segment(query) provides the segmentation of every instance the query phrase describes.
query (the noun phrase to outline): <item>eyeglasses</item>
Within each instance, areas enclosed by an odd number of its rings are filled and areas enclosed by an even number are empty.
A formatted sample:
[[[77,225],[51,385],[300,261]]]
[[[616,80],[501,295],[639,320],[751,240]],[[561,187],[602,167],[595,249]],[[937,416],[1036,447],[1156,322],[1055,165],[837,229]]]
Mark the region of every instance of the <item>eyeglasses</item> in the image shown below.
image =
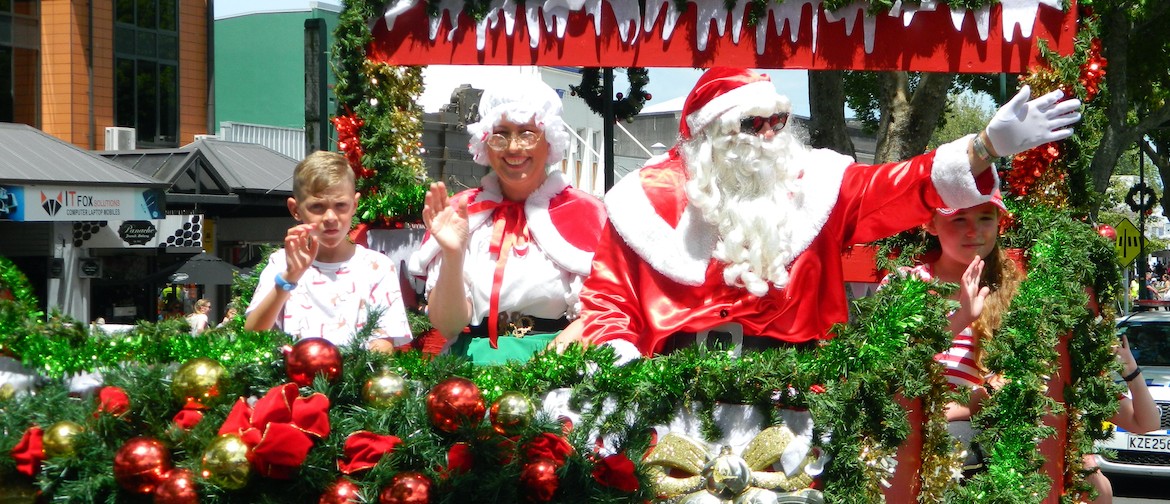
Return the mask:
[[[498,151],[506,150],[514,141],[519,149],[529,149],[535,147],[541,138],[541,133],[530,131],[523,131],[517,135],[511,134],[506,135],[501,133],[495,133],[488,136],[485,143],[492,149]]]
[[[759,116],[752,116],[744,118],[741,122],[739,132],[758,135],[763,133],[763,129],[766,125],[774,132],[779,132],[785,127],[789,114],[784,112],[780,112],[767,117]]]

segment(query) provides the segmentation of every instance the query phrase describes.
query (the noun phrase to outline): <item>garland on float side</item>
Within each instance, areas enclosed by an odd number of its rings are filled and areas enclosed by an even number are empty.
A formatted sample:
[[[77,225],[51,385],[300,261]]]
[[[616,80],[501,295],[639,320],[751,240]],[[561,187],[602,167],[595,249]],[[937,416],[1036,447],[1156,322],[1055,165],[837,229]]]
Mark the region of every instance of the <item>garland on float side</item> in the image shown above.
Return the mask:
[[[834,457],[826,469],[824,480],[826,496],[832,502],[878,503],[884,501],[882,488],[889,485],[895,467],[893,458],[899,445],[906,440],[910,428],[905,410],[899,404],[898,396],[908,400],[920,399],[926,404],[944,404],[947,391],[941,369],[932,356],[949,348],[951,337],[944,318],[954,305],[944,297],[954,287],[894,276],[878,293],[855,301],[855,323],[835,326],[835,336],[810,363],[809,374],[821,378],[826,392],[811,397],[811,410],[817,431],[831,432],[826,449]],[[932,435],[926,439],[923,453],[941,451],[954,452],[948,438]]]
[[[880,502],[881,482],[889,477],[890,457],[910,428],[894,394],[923,399],[931,411],[950,399],[932,355],[949,345],[944,316],[953,303],[938,296],[952,287],[896,278],[874,296],[856,302],[856,322],[836,328],[837,338],[813,351],[769,350],[734,359],[724,352],[683,352],[626,366],[614,365],[608,349],[538,355],[529,362],[478,368],[451,356],[431,360],[415,352],[384,356],[344,347],[343,377],[333,384],[320,379],[309,388],[329,398],[331,433],[313,446],[293,483],[259,477],[238,491],[200,480],[199,495],[207,502],[275,502],[319,494],[337,481],[336,464],[348,435],[361,430],[400,436],[406,444],[366,474],[352,478],[369,499],[401,471],[417,470],[440,482],[435,490],[443,503],[474,498],[476,491],[515,497],[524,461],[499,459],[511,449],[503,439],[479,429],[448,436],[426,425],[425,391],[451,375],[472,378],[489,402],[512,390],[534,399],[553,388],[570,387],[584,418],[568,438],[575,452],[560,472],[555,502],[622,502],[650,498],[645,481],[630,493],[599,485],[591,476],[598,464],[588,432],[597,429],[619,433],[620,448],[632,454],[646,451],[651,426],[667,423],[681,405],[696,404],[705,417],[704,434],[710,440],[720,435],[710,415],[715,401],[740,403],[810,409],[820,432],[835,432],[823,447],[833,458],[824,479],[828,502]],[[936,418],[928,418],[921,502],[1029,501],[1048,483],[1035,469],[1034,439],[1045,437],[1037,424],[1019,418],[1039,418],[1040,377],[1050,366],[1051,340],[1075,327],[1070,345],[1092,356],[1074,376],[1068,396],[1082,426],[1098,425],[1116,409],[1115,388],[1103,377],[1108,361],[1109,321],[1086,325],[1082,285],[1097,285],[1103,306],[1114,300],[1109,281],[1117,271],[1095,265],[1109,263],[1108,246],[1086,226],[1056,213],[1041,216],[1047,227],[1033,251],[1035,267],[1005,324],[1005,334],[989,352],[989,359],[1017,384],[1018,391],[999,391],[981,420],[989,425],[983,439],[991,448],[990,470],[963,487],[953,486],[953,450]],[[141,352],[160,364],[198,353],[223,358],[228,370],[219,395],[208,403],[203,422],[188,432],[177,428],[171,418],[182,410],[169,389],[173,367],[125,362],[102,370],[108,383],[126,390],[131,410],[119,420],[93,416],[93,400],[66,400],[62,385],[50,384],[37,394],[0,402],[0,453],[10,453],[27,427],[69,420],[89,428],[77,441],[80,457],[51,457],[38,479],[41,488],[61,499],[85,501],[122,495],[110,476],[112,455],[133,436],[147,435],[171,447],[177,466],[197,470],[200,456],[238,397],[259,396],[286,380],[278,347],[284,335],[241,331],[237,325],[209,333],[217,338],[190,338],[177,322],[142,325],[127,341],[158,339],[158,346]],[[390,409],[373,408],[362,400],[362,385],[389,369],[410,379],[412,394]],[[108,355],[93,350],[105,338],[85,338],[74,323],[47,323],[58,332],[36,338],[66,340],[71,346],[47,349],[42,363],[58,362],[65,354]],[[472,472],[442,480],[451,448],[465,442],[477,464]],[[522,441],[561,432],[556,419],[542,418],[520,435]],[[0,475],[15,477],[11,458],[0,457]],[[614,410],[602,415],[599,397],[613,398]],[[634,468],[641,468],[640,457],[630,456]],[[1085,441],[1070,428],[1070,440]],[[182,348],[209,348],[184,354]]]

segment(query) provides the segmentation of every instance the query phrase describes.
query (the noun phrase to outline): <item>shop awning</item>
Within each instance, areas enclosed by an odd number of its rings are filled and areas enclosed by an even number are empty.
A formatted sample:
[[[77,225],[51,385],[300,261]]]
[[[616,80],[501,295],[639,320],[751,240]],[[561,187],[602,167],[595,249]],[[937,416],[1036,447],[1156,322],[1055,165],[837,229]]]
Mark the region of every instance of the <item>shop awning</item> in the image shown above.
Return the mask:
[[[203,139],[176,149],[159,149],[124,151],[104,151],[100,155],[124,167],[169,183],[168,202],[174,205],[236,205],[243,204],[276,206],[284,208],[286,199],[292,194],[292,174],[297,161],[258,144],[240,143],[209,139]]]
[[[158,219],[164,214],[164,191],[168,184],[149,176],[134,172],[27,125],[0,123],[0,220],[25,221],[79,221],[125,219]]]

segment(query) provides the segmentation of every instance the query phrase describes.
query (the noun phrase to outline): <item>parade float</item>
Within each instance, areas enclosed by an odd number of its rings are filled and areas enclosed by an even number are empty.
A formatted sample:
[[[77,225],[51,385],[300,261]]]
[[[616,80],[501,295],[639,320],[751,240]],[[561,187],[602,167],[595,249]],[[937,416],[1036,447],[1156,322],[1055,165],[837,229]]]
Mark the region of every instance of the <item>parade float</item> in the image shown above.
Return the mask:
[[[1,492],[72,502],[713,502],[1059,502],[1080,500],[1087,490],[1079,463],[1117,407],[1111,348],[1119,274],[1112,244],[1068,210],[1069,185],[1083,179],[1082,140],[1076,139],[1019,154],[1002,176],[1013,217],[1003,239],[1021,252],[1028,274],[986,359],[990,368],[1006,378],[975,419],[986,456],[983,471],[961,479],[961,455],[946,431],[941,405],[953,398],[932,355],[949,347],[947,286],[895,278],[878,293],[855,302],[853,322],[835,327],[834,337],[815,349],[776,349],[742,355],[693,349],[618,366],[610,349],[573,349],[503,366],[477,367],[451,357],[408,351],[389,356],[276,333],[244,331],[240,322],[190,337],[180,322],[144,323],[116,336],[94,333],[83,323],[39,313],[26,280],[5,260],[0,265],[0,351],[22,364],[25,378],[0,386],[0,468]],[[1012,72],[1041,92],[1062,87],[1090,101],[1105,65],[1077,8],[1054,1],[969,1],[957,8],[935,3],[724,0],[525,2],[474,0],[348,1],[336,36],[339,146],[357,170],[360,191],[374,196],[359,212],[360,232],[389,227],[418,203],[423,174],[418,155],[420,65],[439,63],[607,66],[706,66],[712,64],[787,68]],[[864,271],[891,268],[913,256],[913,238],[887,242]],[[241,278],[234,290],[246,299],[251,279]],[[101,378],[88,388],[78,386],[78,377]]]

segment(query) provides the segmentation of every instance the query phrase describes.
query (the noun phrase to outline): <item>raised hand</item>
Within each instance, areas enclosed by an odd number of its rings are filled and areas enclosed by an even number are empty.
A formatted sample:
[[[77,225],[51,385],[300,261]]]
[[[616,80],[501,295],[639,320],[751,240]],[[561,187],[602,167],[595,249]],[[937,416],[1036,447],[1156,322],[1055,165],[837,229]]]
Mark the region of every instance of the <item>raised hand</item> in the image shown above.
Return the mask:
[[[314,237],[313,233],[318,224],[301,224],[289,229],[285,237],[284,246],[286,254],[287,266],[284,275],[285,280],[294,283],[298,281],[316,258],[319,248],[319,241]]]
[[[1138,365],[1131,351],[1127,336],[1123,335],[1119,338],[1119,343],[1114,348],[1116,356],[1122,367],[1122,373],[1128,374],[1138,367]]]
[[[961,278],[959,285],[958,298],[961,307],[952,315],[952,321],[956,327],[961,329],[967,327],[981,315],[986,299],[990,292],[987,286],[980,287],[980,281],[985,264],[984,260],[977,255],[968,266]]]
[[[986,129],[990,151],[999,156],[1010,156],[1046,143],[1064,139],[1072,134],[1070,126],[1081,120],[1081,103],[1077,98],[1061,101],[1064,96],[1063,91],[1057,90],[1030,101],[1031,93],[1030,87],[1025,85],[1010,101],[998,110],[989,123]]]
[[[432,183],[426,197],[423,212],[423,220],[432,237],[436,240],[443,252],[461,252],[466,248],[468,241],[468,223],[467,202],[463,201],[456,205],[451,206],[444,182]]]

